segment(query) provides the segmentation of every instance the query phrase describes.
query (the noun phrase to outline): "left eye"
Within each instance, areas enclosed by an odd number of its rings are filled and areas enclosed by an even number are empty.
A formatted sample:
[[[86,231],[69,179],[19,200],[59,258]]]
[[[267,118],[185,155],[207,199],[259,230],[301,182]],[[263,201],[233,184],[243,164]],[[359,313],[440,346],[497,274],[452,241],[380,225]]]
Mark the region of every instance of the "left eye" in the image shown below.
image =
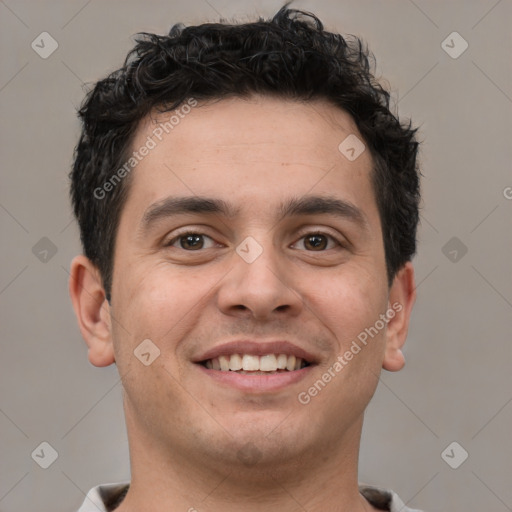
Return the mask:
[[[209,248],[210,247],[205,247],[205,238],[213,242],[212,238],[206,235],[199,233],[193,232],[189,232],[180,234],[168,242],[165,246],[174,246],[178,241],[181,249],[196,251],[200,249]],[[212,247],[213,245],[209,246]]]
[[[314,251],[322,251],[333,247],[328,247],[329,243],[329,240],[333,241],[334,247],[342,245],[331,236],[327,234],[323,233],[309,233],[305,235],[299,240],[303,240],[303,244],[306,249]]]

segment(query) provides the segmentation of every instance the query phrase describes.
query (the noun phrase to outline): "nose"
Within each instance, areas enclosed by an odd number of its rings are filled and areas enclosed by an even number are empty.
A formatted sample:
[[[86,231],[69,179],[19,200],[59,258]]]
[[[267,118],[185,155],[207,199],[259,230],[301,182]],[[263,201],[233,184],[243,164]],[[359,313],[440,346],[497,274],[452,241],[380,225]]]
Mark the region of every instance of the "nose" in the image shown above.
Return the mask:
[[[302,308],[302,300],[294,285],[290,264],[279,254],[277,249],[272,247],[271,242],[265,245],[257,244],[252,238],[252,243],[240,248],[242,250],[233,253],[233,263],[232,270],[226,275],[218,292],[218,308],[227,315],[261,320],[286,316],[297,316]],[[246,254],[257,249],[262,252],[252,261],[252,257],[245,257],[243,249],[247,249]]]

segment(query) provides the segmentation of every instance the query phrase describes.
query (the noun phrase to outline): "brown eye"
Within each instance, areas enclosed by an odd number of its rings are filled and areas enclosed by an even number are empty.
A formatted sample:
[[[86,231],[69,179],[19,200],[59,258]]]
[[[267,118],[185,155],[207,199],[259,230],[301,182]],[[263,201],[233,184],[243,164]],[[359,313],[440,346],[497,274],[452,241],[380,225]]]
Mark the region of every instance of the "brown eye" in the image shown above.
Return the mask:
[[[184,250],[189,251],[196,251],[207,248],[213,247],[213,240],[208,236],[200,233],[194,232],[188,232],[184,233],[181,233],[165,244],[168,247],[173,247]],[[210,241],[210,245],[205,247],[207,239]]]
[[[336,240],[333,236],[326,233],[316,232],[311,232],[313,233],[308,233],[300,238],[300,240],[294,245],[300,244],[304,247],[298,247],[306,250],[310,252],[322,252],[326,250],[339,248],[338,249],[345,247],[341,243]]]
[[[202,235],[193,234],[190,234],[179,237],[181,248],[186,249],[190,249],[194,250],[201,249],[204,244],[204,240],[202,239]]]
[[[314,250],[324,250],[327,245],[327,238],[323,235],[313,234],[305,236],[305,242],[304,244],[306,248]]]

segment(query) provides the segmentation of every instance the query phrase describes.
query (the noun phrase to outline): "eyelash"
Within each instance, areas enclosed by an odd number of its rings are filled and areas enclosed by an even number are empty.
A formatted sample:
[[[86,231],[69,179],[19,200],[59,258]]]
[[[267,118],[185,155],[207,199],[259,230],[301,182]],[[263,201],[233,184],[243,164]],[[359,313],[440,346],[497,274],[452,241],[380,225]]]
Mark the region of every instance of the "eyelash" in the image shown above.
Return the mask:
[[[298,240],[301,240],[309,236],[322,236],[327,238],[334,242],[335,245],[336,246],[330,249],[325,249],[321,251],[307,251],[310,252],[324,252],[328,250],[335,249],[341,249],[345,248],[345,245],[340,242],[337,238],[330,234],[326,232],[321,231],[317,230],[319,231],[308,231],[301,235]]]
[[[163,245],[165,245],[165,247],[170,247],[176,242],[180,240],[180,239],[190,235],[198,235],[209,238],[213,241],[213,238],[199,231],[195,231],[189,230],[190,231],[186,231],[179,233],[174,237]],[[185,251],[187,250],[180,247],[178,248]],[[199,252],[197,251],[187,251],[190,252]]]
[[[182,238],[183,238],[189,235],[197,235],[205,237],[213,240],[213,238],[199,231],[188,230],[183,232],[179,233],[170,240],[163,245],[166,247],[171,247]],[[324,236],[330,239],[335,243],[338,248],[345,248],[345,245],[340,242],[332,235],[328,233],[320,231],[307,231],[300,236],[298,240],[301,240],[309,236]],[[198,252],[203,249],[195,250],[188,250],[181,247],[178,248],[187,252]],[[310,252],[324,252],[330,249],[325,249],[321,251],[307,251]]]

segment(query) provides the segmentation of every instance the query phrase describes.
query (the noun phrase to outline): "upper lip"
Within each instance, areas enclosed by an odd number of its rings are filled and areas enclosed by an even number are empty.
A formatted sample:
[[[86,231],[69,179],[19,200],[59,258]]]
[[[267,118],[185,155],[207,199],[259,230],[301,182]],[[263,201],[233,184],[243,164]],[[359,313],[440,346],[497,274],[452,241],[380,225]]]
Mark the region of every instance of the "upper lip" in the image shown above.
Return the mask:
[[[211,348],[197,357],[193,359],[193,362],[198,363],[223,356],[230,356],[234,354],[245,354],[261,356],[268,354],[280,354],[293,355],[304,360],[309,363],[317,363],[317,358],[309,352],[286,340],[268,341],[240,340],[229,342]]]

